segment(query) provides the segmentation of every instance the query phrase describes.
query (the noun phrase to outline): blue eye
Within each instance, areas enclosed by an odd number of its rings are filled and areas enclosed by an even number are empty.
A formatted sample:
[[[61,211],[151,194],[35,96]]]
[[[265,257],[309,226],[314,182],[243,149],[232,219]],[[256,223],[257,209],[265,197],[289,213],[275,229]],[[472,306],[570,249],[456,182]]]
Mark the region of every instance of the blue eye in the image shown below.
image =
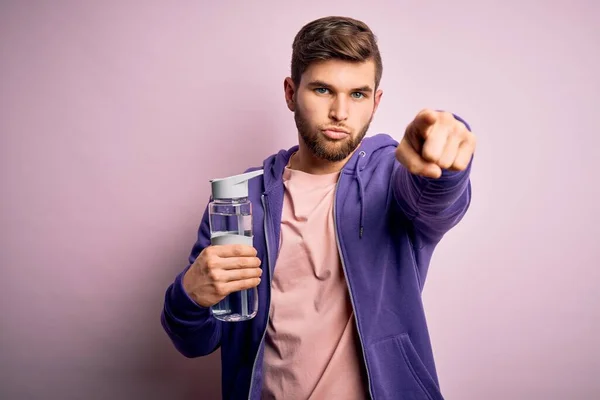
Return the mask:
[[[315,89],[316,92],[320,94],[325,94],[329,91],[328,90],[327,88],[319,88]]]
[[[364,94],[359,92],[356,92],[352,93],[352,96],[357,99],[363,98],[364,96]]]

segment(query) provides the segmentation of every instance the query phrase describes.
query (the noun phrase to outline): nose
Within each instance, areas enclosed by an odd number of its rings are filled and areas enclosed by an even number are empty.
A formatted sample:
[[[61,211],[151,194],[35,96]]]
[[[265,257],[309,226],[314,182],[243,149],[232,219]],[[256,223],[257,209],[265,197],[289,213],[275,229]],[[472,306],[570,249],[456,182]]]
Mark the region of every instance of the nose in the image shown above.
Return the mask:
[[[343,121],[347,119],[349,114],[348,105],[348,100],[343,97],[345,96],[336,96],[333,101],[331,105],[330,112],[329,114],[330,118],[336,121]]]

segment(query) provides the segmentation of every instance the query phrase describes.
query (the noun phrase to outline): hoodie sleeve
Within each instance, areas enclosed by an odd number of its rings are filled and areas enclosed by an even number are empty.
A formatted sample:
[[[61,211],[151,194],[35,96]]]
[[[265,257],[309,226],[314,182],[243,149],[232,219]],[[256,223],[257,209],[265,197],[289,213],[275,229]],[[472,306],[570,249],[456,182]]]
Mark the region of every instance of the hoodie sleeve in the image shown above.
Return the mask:
[[[210,245],[210,236],[208,220],[208,208],[207,206],[198,233],[198,237],[189,257],[189,264],[175,279],[173,283],[166,290],[163,309],[161,315],[161,324],[177,350],[185,356],[190,358],[202,356],[212,353],[220,346],[222,322],[212,316],[209,308],[202,307],[189,297],[183,287],[182,280],[184,275],[204,248]]]
[[[471,191],[470,174],[473,161],[472,158],[467,168],[463,171],[455,171],[443,170],[441,177],[436,179],[413,175],[402,165],[397,160],[393,171],[392,182],[394,195],[404,215],[413,223],[415,231],[416,246],[420,248],[428,244],[434,244],[440,241],[444,234],[460,222],[469,207],[471,199]],[[469,125],[462,119],[455,115],[456,119],[462,122],[470,130]]]

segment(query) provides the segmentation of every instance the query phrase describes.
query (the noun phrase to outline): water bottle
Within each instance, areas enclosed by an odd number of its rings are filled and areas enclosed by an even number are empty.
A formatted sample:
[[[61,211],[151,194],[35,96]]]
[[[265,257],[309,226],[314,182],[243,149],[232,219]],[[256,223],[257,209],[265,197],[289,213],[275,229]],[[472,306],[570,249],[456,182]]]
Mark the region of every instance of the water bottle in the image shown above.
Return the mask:
[[[263,174],[263,169],[225,178],[210,180],[212,189],[212,198],[209,204],[209,221],[211,240],[211,245],[243,244],[253,246],[252,219],[252,205],[248,198],[248,180],[252,178]],[[210,308],[214,317],[222,321],[242,321],[254,318],[258,310],[258,289],[254,288],[232,293]]]

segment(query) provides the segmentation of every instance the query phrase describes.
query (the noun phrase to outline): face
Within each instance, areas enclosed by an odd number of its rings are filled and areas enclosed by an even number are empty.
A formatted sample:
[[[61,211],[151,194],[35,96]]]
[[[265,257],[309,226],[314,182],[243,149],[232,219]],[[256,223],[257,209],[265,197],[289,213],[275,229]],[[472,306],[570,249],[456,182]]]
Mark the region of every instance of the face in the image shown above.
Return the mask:
[[[301,139],[312,154],[318,158],[333,162],[341,161],[348,157],[358,146],[365,136],[381,98],[381,90],[375,91],[375,65],[373,61],[359,63],[336,60],[330,60],[312,64],[302,75],[300,83],[297,88],[289,77],[285,81],[287,106],[294,112],[296,125]]]

